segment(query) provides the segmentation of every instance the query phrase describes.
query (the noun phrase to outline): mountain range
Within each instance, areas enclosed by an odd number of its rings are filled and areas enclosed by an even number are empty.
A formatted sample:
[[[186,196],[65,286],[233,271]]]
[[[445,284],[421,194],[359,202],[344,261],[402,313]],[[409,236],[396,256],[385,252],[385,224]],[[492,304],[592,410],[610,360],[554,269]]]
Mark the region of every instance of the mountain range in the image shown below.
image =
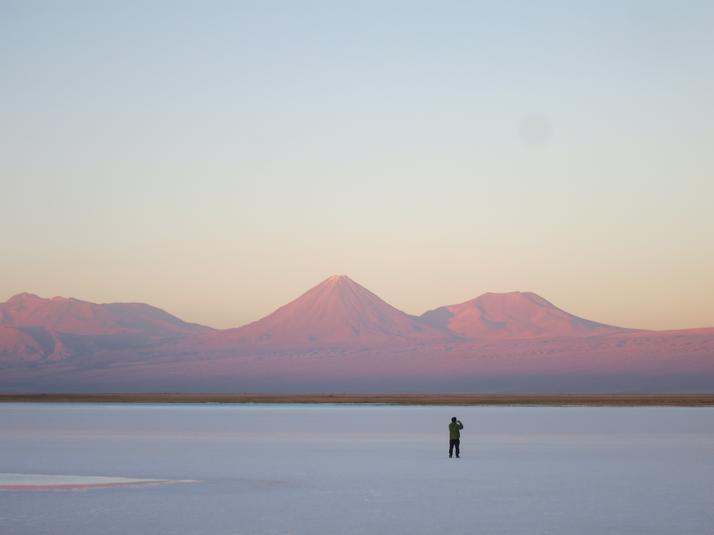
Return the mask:
[[[635,330],[598,323],[572,315],[532,292],[487,293],[459,304],[443,306],[416,316],[403,313],[346,276],[332,276],[262,319],[238,328],[220,330],[187,322],[150,305],[135,303],[96,304],[69,298],[46,299],[27,293],[17,295],[0,305],[0,391],[14,391],[376,392],[714,392],[714,328],[668,331]]]

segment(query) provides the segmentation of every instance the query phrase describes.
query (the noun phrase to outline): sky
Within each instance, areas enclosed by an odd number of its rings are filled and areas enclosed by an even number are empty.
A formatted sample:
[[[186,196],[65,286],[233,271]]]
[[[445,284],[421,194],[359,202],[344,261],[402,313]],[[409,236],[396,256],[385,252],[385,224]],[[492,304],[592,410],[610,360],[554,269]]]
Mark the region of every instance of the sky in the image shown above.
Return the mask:
[[[258,319],[333,274],[346,274],[401,310],[414,314],[467,300],[488,291],[533,291],[579,317],[627,327],[662,329],[714,326],[714,3],[707,1],[500,1],[496,2],[340,1],[0,1],[0,301],[22,291],[105,302],[147,301],[185,319],[219,327],[234,327]]]

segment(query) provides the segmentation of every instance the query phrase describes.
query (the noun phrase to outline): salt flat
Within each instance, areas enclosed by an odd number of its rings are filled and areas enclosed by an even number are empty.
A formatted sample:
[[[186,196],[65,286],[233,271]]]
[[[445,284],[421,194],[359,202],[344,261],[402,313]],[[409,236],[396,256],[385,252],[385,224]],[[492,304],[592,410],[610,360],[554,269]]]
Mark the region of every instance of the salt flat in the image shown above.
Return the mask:
[[[79,490],[120,486],[128,486],[171,483],[180,481],[138,478],[90,476],[33,474],[0,473],[0,491],[37,490]]]
[[[706,534],[714,522],[714,409],[671,407],[439,407],[332,405],[35,404],[9,403],[0,406],[0,472],[42,478],[41,474],[73,474],[85,482],[99,475],[117,480],[195,480],[191,485],[116,486],[83,492],[3,492],[0,507],[3,530],[13,534],[115,533],[228,534],[351,534],[355,533],[396,534],[599,534],[603,533]],[[447,422],[453,414],[463,421],[462,459],[447,459]]]

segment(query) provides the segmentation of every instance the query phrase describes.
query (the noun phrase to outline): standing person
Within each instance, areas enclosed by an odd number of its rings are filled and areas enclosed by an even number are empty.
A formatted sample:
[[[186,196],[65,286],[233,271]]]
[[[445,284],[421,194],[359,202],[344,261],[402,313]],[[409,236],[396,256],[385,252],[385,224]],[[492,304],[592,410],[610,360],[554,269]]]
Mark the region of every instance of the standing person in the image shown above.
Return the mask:
[[[452,458],[453,454],[454,446],[456,451],[456,458],[460,458],[460,430],[464,427],[461,421],[456,418],[457,417],[452,417],[449,426],[449,458]]]

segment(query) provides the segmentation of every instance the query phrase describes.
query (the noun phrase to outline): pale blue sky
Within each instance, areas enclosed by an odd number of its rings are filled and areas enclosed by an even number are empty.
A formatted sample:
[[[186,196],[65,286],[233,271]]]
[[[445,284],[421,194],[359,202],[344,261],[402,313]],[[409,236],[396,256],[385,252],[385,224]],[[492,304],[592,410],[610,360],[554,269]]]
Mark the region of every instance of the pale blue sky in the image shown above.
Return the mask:
[[[714,2],[268,2],[41,2],[0,0],[0,209],[5,223],[1,226],[0,301],[21,290],[101,301],[149,301],[185,318],[217,326],[235,326],[260,317],[333,273],[345,273],[410,314],[468,299],[486,291],[532,290],[570,311],[595,320],[636,327],[714,326]]]

